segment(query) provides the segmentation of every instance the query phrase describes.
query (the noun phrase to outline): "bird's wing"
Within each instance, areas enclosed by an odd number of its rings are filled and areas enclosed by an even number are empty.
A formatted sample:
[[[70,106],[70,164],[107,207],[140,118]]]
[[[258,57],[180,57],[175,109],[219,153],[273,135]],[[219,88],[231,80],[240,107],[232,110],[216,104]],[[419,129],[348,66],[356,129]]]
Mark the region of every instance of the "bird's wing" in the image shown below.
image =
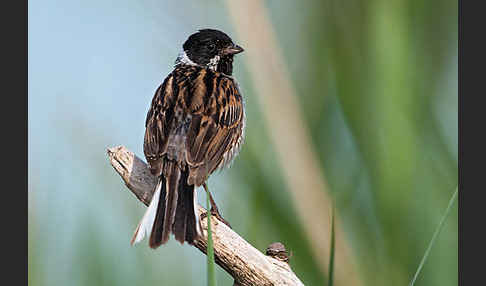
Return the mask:
[[[243,101],[237,85],[233,79],[222,74],[204,70],[199,76],[202,82],[198,83],[199,86],[194,88],[191,99],[187,104],[192,113],[192,119],[187,132],[186,141],[186,152],[187,162],[190,168],[190,174],[188,180],[189,184],[201,185],[212,172],[219,167],[228,163],[232,159],[241,144],[244,120]]]
[[[175,83],[174,74],[170,73],[156,91],[146,118],[146,127],[144,141],[144,153],[153,175],[158,176],[161,174],[163,162],[163,156],[167,150],[167,145],[170,133],[171,126],[170,125],[174,114],[173,113],[174,103],[178,95],[174,93],[174,89],[173,87]]]
[[[174,70],[157,90],[150,109],[147,115],[144,145],[144,152],[153,174],[157,176],[162,173],[164,156],[179,161],[183,158],[190,169],[188,184],[201,185],[212,172],[219,167],[229,163],[241,144],[244,120],[243,102],[237,84],[232,78],[220,73],[196,67],[182,67]]]

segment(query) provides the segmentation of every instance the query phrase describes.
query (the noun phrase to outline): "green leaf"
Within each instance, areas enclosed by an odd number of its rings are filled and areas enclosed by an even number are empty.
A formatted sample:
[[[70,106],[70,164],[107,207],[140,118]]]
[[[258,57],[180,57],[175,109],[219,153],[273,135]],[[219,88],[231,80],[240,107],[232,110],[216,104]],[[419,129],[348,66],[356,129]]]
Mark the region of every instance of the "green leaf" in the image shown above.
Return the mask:
[[[332,286],[333,285],[334,265],[335,242],[335,237],[334,218],[334,203],[332,206],[331,225],[331,237],[330,254],[329,267],[328,272],[329,270],[328,277],[328,286]]]
[[[409,286],[413,286],[425,262],[429,255],[430,251],[432,247],[435,243],[437,237],[443,227],[444,222],[448,215],[453,205],[457,198],[458,189],[456,186],[456,189],[452,196],[450,200],[447,208],[439,223],[438,227],[437,227],[429,244],[420,263],[416,272],[412,280],[409,285]]]
[[[206,195],[207,199],[207,212],[208,234],[207,256],[208,276],[207,275],[208,282],[208,286],[216,286],[215,270],[214,253],[212,236],[211,223],[211,213],[210,208],[209,195]]]

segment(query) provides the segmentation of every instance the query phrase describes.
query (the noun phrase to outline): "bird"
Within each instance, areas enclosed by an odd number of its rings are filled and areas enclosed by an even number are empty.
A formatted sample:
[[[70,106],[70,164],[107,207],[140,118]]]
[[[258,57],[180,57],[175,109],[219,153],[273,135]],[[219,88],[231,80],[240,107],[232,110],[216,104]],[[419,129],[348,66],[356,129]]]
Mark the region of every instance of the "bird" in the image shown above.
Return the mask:
[[[144,215],[138,225],[131,240],[131,245],[138,243],[149,234],[149,246],[154,249],[167,242],[171,233],[182,244],[186,242],[193,245],[202,234],[200,221],[197,210],[197,187],[203,185],[211,202],[211,210],[220,220],[229,225],[222,217],[206,185],[207,178],[215,171],[229,166],[240,150],[244,138],[245,122],[244,102],[237,82],[233,76],[233,57],[245,50],[222,31],[214,29],[201,29],[189,36],[182,46],[182,50],[176,58],[173,70],[156,90],[146,117],[143,151],[151,172],[157,179],[152,199]]]

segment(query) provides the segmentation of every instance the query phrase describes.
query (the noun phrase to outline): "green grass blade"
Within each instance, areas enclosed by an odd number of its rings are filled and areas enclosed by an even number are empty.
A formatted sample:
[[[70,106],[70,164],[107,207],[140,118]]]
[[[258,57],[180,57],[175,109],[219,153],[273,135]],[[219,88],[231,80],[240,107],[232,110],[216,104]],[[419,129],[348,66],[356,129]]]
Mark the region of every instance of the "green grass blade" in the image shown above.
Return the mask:
[[[334,204],[332,205],[331,224],[331,239],[330,252],[330,256],[328,274],[328,286],[332,286],[333,285],[334,265],[335,242],[334,217]]]
[[[215,270],[214,253],[212,236],[211,223],[211,217],[210,206],[209,195],[206,195],[207,199],[207,212],[208,234],[207,256],[208,275],[207,278],[208,282],[208,286],[216,286]]]
[[[412,280],[409,285],[409,286],[413,286],[425,262],[429,255],[430,251],[432,247],[435,243],[437,237],[443,227],[443,225],[453,205],[457,198],[458,189],[456,186],[456,189],[452,196],[450,200],[447,208],[439,223],[438,227],[437,227],[429,244],[422,259],[414,276]]]

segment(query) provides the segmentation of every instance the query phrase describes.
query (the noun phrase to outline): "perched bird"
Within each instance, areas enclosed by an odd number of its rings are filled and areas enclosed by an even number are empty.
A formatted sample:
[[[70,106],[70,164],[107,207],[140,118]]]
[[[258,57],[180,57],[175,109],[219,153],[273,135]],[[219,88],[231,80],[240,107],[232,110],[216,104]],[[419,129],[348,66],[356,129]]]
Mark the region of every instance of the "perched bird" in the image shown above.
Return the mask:
[[[228,165],[238,153],[244,136],[245,121],[244,104],[237,82],[232,76],[234,55],[244,51],[241,47],[233,43],[232,39],[223,32],[212,29],[203,29],[191,35],[183,45],[183,50],[176,59],[174,69],[165,79],[156,91],[146,118],[144,144],[144,153],[150,168],[151,173],[157,177],[157,184],[150,204],[134,233],[131,244],[137,243],[150,233],[149,246],[154,249],[167,242],[171,231],[179,242],[193,244],[202,233],[197,211],[197,200],[196,187],[203,185],[211,199],[212,211],[221,218],[212,198],[204,183],[212,172]]]

